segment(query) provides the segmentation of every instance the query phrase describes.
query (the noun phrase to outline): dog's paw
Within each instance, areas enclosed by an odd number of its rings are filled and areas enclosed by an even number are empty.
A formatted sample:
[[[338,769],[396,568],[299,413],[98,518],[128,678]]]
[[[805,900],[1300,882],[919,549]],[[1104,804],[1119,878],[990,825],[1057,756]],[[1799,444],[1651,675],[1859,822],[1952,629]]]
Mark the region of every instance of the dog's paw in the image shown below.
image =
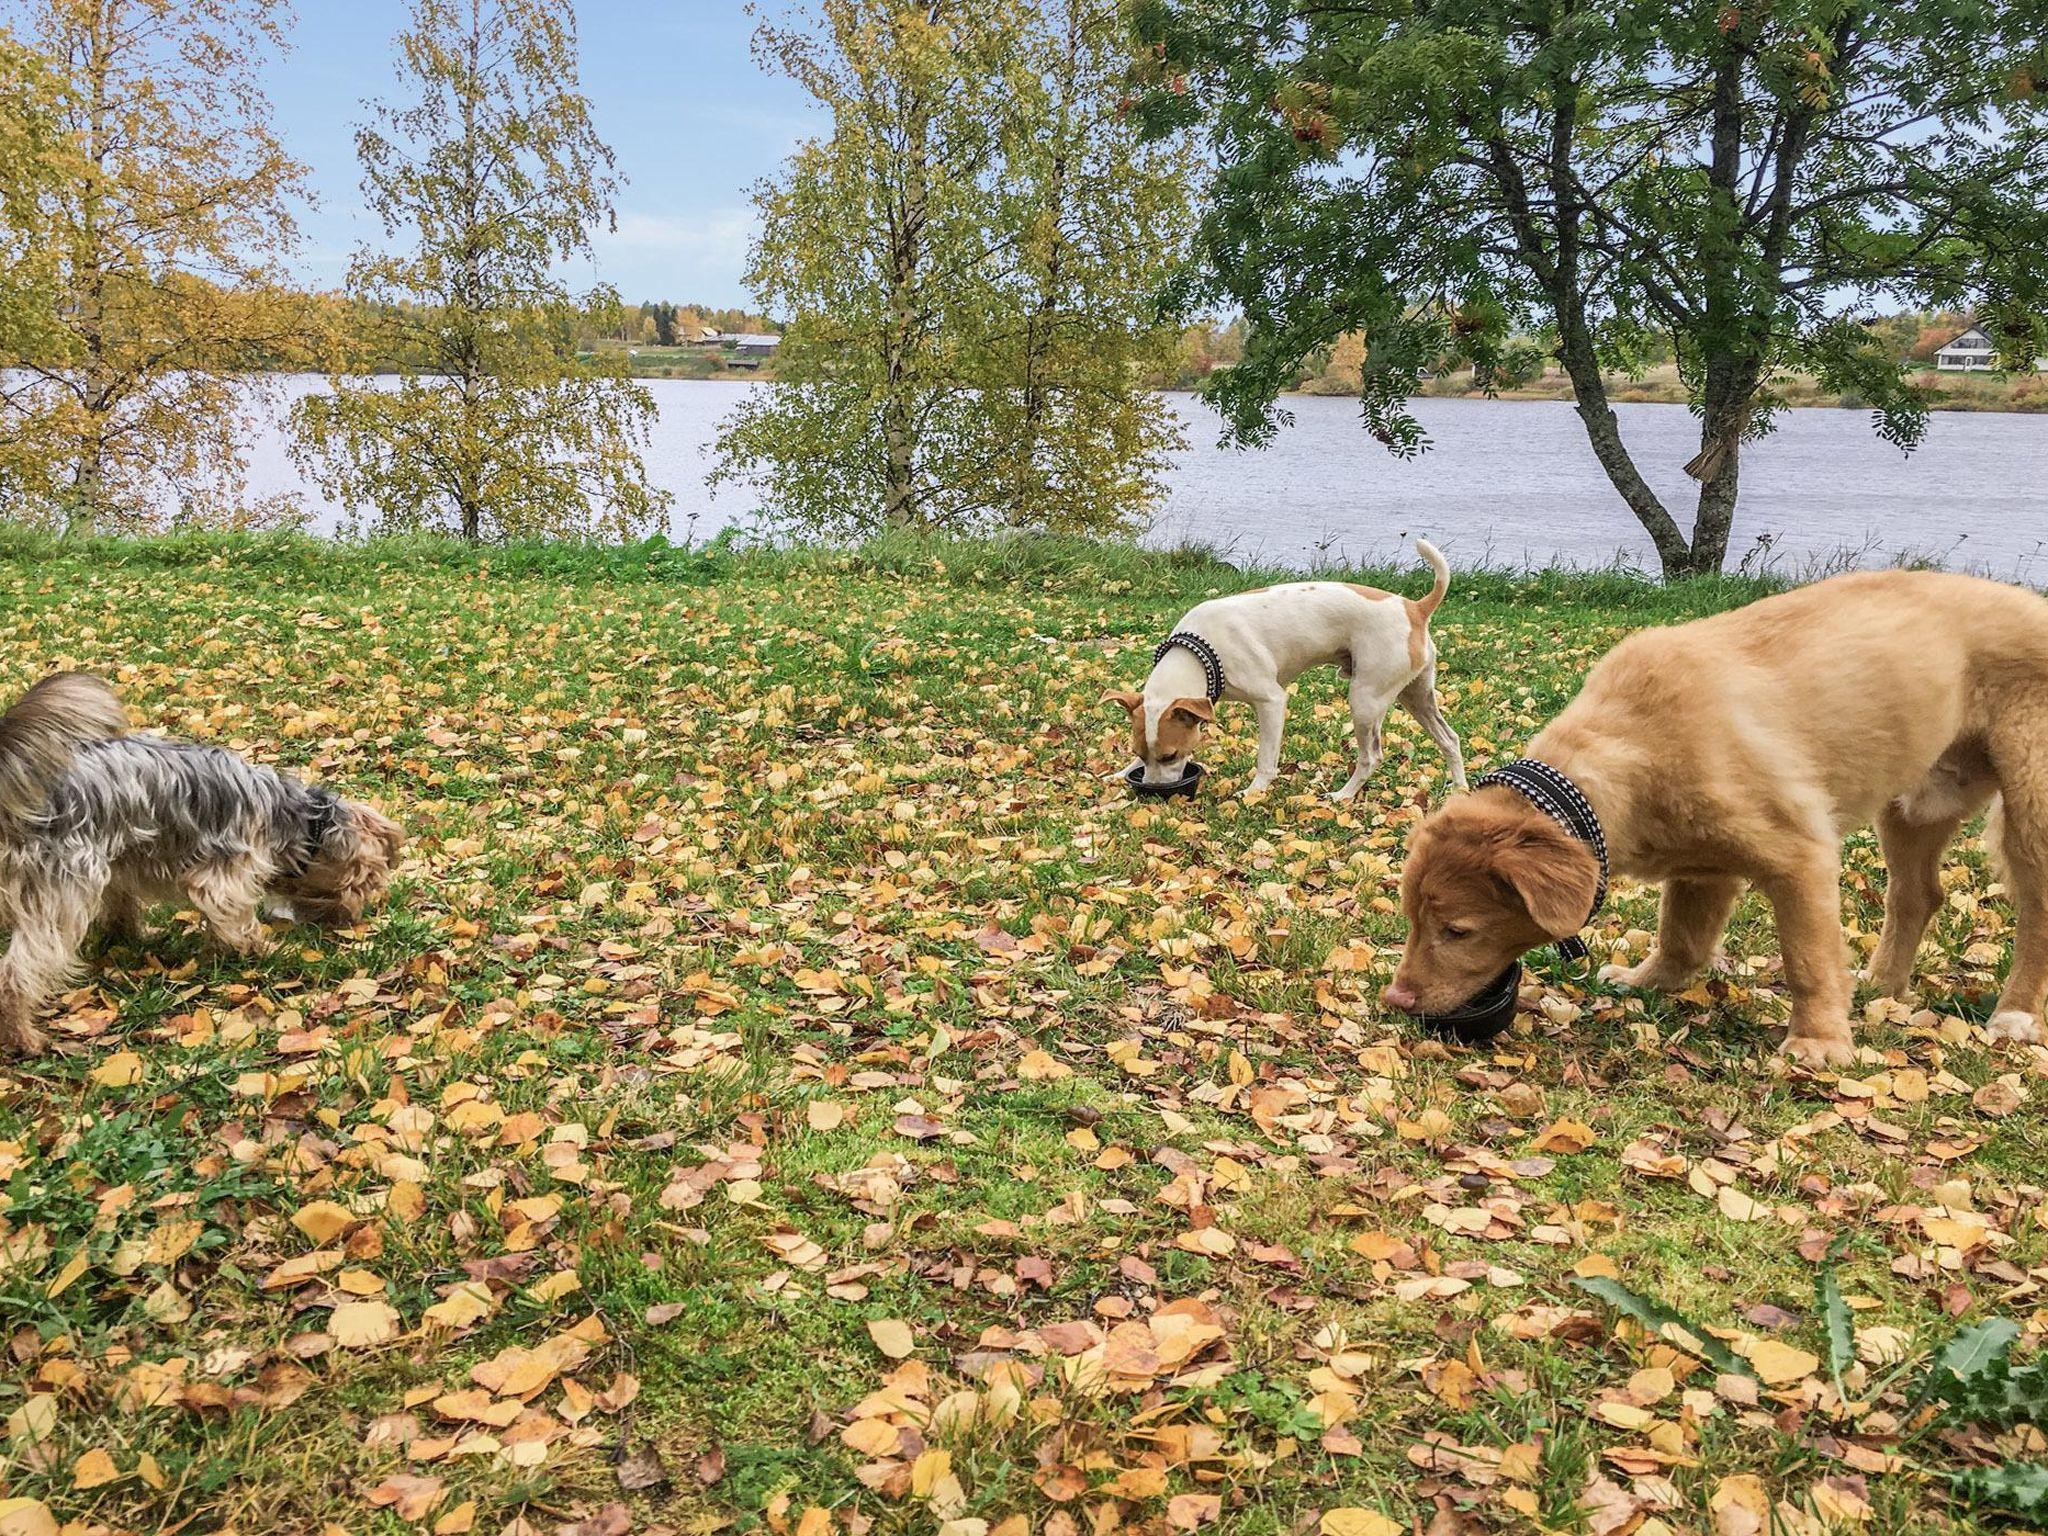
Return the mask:
[[[1670,976],[1660,968],[1656,957],[1652,956],[1636,966],[1627,966],[1616,963],[1602,966],[1597,973],[1597,979],[1601,982],[1637,990],[1656,991],[1672,991],[1681,990],[1690,984],[1691,978]]]
[[[1240,793],[1242,798],[1250,798],[1266,794],[1271,788],[1274,781],[1270,779],[1264,780],[1253,779]]]
[[[1875,997],[1884,998],[1904,999],[1913,991],[1911,975],[1881,973],[1874,966],[1855,969],[1852,974],[1857,984]]]
[[[1807,1035],[1789,1034],[1780,1047],[1781,1054],[1810,1069],[1847,1066],[1855,1060],[1855,1048],[1852,1037],[1845,1031],[1838,1035]]]
[[[1987,1024],[1987,1032],[1992,1040],[2026,1044],[2038,1044],[2043,1042],[2042,1024],[2035,1015],[2019,1010],[2003,1010],[1994,1014]]]

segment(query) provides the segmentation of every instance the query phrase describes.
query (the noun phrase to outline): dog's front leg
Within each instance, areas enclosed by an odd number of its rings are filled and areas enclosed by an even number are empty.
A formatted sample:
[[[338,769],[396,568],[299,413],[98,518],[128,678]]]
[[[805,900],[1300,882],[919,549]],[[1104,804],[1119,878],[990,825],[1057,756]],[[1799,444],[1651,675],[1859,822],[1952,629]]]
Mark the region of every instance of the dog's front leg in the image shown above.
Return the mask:
[[[212,934],[224,945],[240,955],[253,956],[267,953],[274,945],[259,916],[260,888],[251,874],[238,869],[211,868],[193,872],[184,881],[187,895],[204,918]]]
[[[1354,772],[1331,798],[1340,802],[1352,799],[1377,769],[1383,754],[1383,722],[1391,701],[1383,698],[1354,678],[1349,689],[1349,702],[1358,757]]]
[[[1853,993],[1846,941],[1840,919],[1840,871],[1835,849],[1816,849],[1806,858],[1786,866],[1757,882],[1774,910],[1792,1005],[1787,1035],[1781,1050],[1809,1067],[1846,1065],[1855,1058],[1849,1011]]]
[[[1657,937],[1651,953],[1636,967],[1609,965],[1600,968],[1600,980],[1638,989],[1678,991],[1691,984],[1715,959],[1717,948],[1745,884],[1739,877],[1669,878],[1662,889]]]
[[[1269,789],[1279,774],[1281,745],[1286,721],[1287,698],[1283,690],[1272,695],[1253,699],[1258,731],[1257,765],[1254,777],[1243,792],[1251,795]]]

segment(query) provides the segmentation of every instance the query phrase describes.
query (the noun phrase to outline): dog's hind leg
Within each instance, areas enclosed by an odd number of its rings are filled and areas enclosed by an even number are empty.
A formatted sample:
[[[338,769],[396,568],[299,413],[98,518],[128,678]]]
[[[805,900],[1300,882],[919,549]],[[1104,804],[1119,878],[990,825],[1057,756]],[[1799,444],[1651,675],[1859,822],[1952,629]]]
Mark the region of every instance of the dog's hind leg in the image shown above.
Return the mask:
[[[1910,808],[1894,803],[1879,814],[1877,828],[1887,873],[1884,924],[1868,973],[1873,990],[1882,996],[1901,997],[1911,988],[1915,955],[1942,897],[1940,874],[1942,857],[1964,820],[1982,804],[1982,797],[1968,807],[1946,807],[1933,819],[1919,819]]]
[[[95,901],[83,888],[67,883],[59,883],[24,894],[6,950],[0,954],[0,1047],[25,1055],[39,1054],[46,1042],[36,1022],[36,1015],[44,1003],[63,986],[75,968],[78,950],[90,927]]]
[[[203,865],[184,876],[183,882],[186,893],[219,941],[241,955],[265,954],[273,945],[258,916],[262,885],[254,870],[245,862]]]
[[[1729,920],[1746,884],[1740,877],[1677,877],[1665,881],[1661,896],[1658,929],[1653,950],[1638,967],[1602,966],[1599,979],[1633,988],[1672,991],[1686,987],[1712,963]]]
[[[1460,739],[1442,713],[1435,685],[1435,662],[1432,657],[1420,674],[1399,693],[1400,702],[1422,727],[1446,758],[1452,783],[1457,790],[1464,791],[1468,786]]]
[[[2015,771],[2001,774],[2000,800],[1987,827],[1987,841],[2015,908],[2015,939],[2007,978],[1988,1028],[1993,1038],[2026,1043],[2043,1042],[2043,1000],[2048,997],[2048,759],[2019,762]],[[2048,734],[2048,729],[2034,732],[2036,743]]]

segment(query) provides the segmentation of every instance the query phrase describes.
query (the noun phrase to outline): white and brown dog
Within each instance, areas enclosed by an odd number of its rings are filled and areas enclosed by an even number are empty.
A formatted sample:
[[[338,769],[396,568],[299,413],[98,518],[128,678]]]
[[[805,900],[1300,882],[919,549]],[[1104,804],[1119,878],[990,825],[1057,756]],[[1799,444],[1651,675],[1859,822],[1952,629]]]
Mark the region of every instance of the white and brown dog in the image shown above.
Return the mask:
[[[1640,965],[1602,973],[1629,986],[1682,990],[1710,963],[1744,887],[1754,885],[1773,907],[1792,1001],[1784,1051],[1807,1064],[1841,1065],[1853,1059],[1851,974],[1841,917],[1841,842],[1848,831],[1875,821],[1888,873],[1883,930],[1868,972],[1876,991],[1895,996],[1909,988],[1918,945],[1941,902],[1943,853],[1967,820],[1990,806],[1987,839],[2017,916],[2010,972],[1988,1022],[1993,1038],[2038,1044],[2048,983],[2048,603],[2030,592],[1963,575],[1897,571],[1845,575],[1710,618],[1628,637],[1594,668],[1577,698],[1534,739],[1508,779],[1451,800],[1416,829],[1401,882],[1409,940],[1385,1001],[1424,1016],[1457,1010],[1528,949],[1577,933],[1599,901],[1606,870],[1664,885],[1656,946]]]
[[[12,930],[0,963],[0,1048],[33,1055],[44,1044],[35,1013],[72,971],[80,945],[95,922],[134,933],[146,904],[169,899],[192,903],[220,941],[241,953],[259,953],[271,945],[258,914],[263,903],[287,907],[295,919],[332,927],[351,925],[385,888],[402,844],[402,829],[375,810],[216,748],[131,733],[121,704],[107,684],[82,673],[45,677],[0,718],[0,926]]]
[[[1449,565],[1430,543],[1418,539],[1415,549],[1434,571],[1434,586],[1422,599],[1407,599],[1375,588],[1331,581],[1309,581],[1254,589],[1204,602],[1190,610],[1159,649],[1143,691],[1105,694],[1129,713],[1134,764],[1148,785],[1180,780],[1218,701],[1226,698],[1253,704],[1258,727],[1257,769],[1245,793],[1268,790],[1278,775],[1290,684],[1304,672],[1321,665],[1337,665],[1349,680],[1349,707],[1359,754],[1355,771],[1333,798],[1342,801],[1353,797],[1381,761],[1383,717],[1398,700],[1446,755],[1454,785],[1463,790],[1466,782],[1459,738],[1442,715],[1434,686],[1437,651],[1428,626],[1450,585]]]

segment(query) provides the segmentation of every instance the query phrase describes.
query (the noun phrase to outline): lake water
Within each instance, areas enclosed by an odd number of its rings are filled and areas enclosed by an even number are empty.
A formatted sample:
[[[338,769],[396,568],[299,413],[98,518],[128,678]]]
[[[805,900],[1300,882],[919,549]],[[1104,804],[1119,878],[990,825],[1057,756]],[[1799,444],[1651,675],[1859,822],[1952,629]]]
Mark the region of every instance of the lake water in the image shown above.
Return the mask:
[[[1265,450],[1219,448],[1217,418],[1196,396],[1174,395],[1192,446],[1176,460],[1150,542],[1204,542],[1237,557],[1303,568],[1326,559],[1365,562],[1401,559],[1404,543],[1420,534],[1440,545],[1456,565],[1656,565],[1650,543],[1600,471],[1569,403],[1425,399],[1413,407],[1433,446],[1416,461],[1396,461],[1363,432],[1354,400],[1304,396],[1286,402],[1293,420]],[[1786,412],[1773,436],[1747,447],[1731,561],[1767,537],[1776,567],[1793,573],[1849,552],[1871,562],[1907,555],[2048,584],[2048,415],[1936,413],[1923,446],[1908,457],[1875,437],[1865,411],[1804,409]],[[716,426],[747,390],[774,386],[716,381],[648,380],[661,417],[647,459],[651,479],[675,495],[674,532],[702,536],[747,520],[755,505],[743,490],[728,488],[714,499],[703,485]],[[1681,469],[1697,448],[1695,422],[1681,405],[1618,404],[1623,434],[1647,478],[1689,529],[1694,488]],[[303,482],[275,431],[256,443],[250,465],[252,490],[301,493],[318,529],[332,530],[343,515]],[[281,381],[287,398],[321,386],[308,376]]]

